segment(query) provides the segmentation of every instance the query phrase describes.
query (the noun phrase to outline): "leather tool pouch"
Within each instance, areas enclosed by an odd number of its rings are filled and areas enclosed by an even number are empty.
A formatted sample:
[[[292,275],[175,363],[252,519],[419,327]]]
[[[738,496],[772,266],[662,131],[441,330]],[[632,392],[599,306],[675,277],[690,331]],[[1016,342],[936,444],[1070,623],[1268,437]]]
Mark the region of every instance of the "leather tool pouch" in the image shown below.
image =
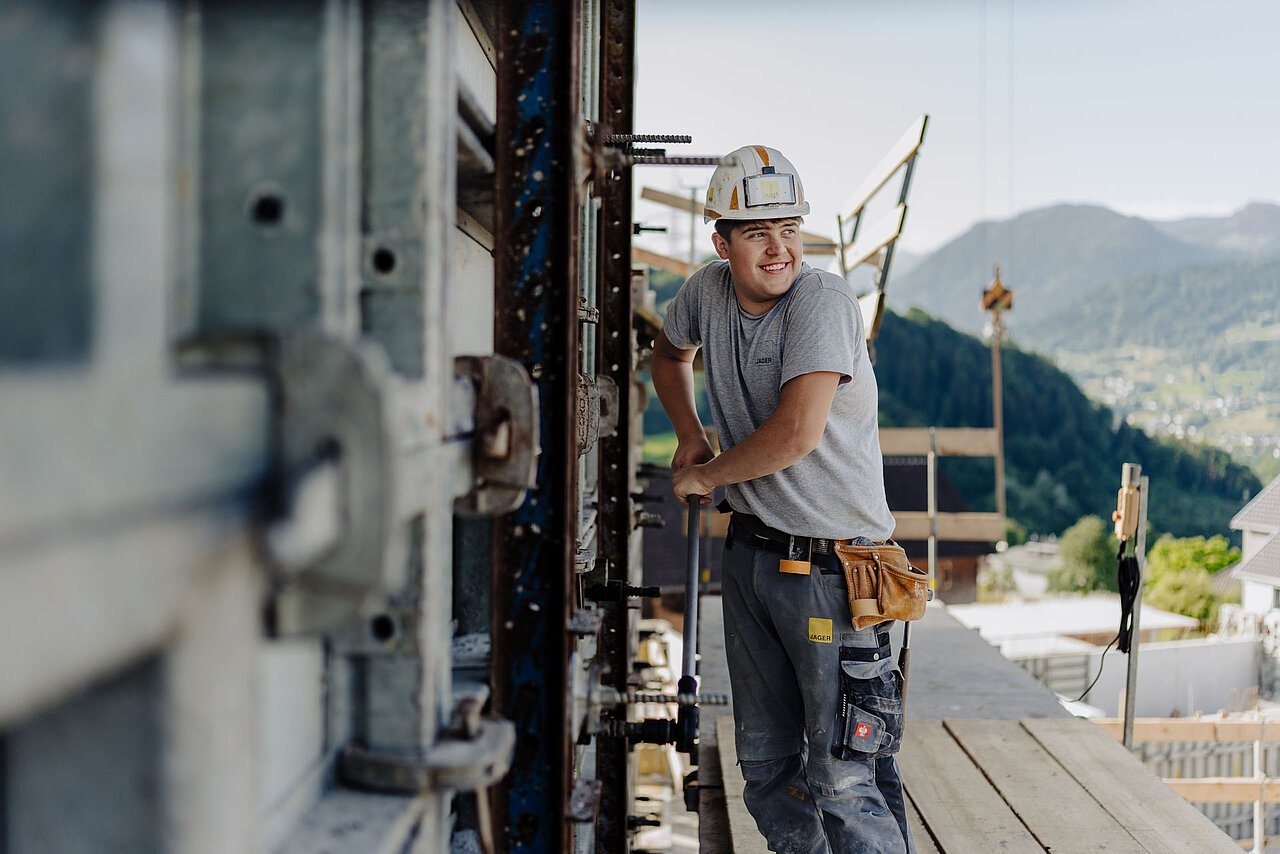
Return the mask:
[[[859,630],[887,620],[916,620],[922,618],[930,595],[927,572],[916,568],[909,563],[903,549],[895,543],[868,546],[837,543],[834,548],[840,560],[847,583],[849,604],[854,627]]]

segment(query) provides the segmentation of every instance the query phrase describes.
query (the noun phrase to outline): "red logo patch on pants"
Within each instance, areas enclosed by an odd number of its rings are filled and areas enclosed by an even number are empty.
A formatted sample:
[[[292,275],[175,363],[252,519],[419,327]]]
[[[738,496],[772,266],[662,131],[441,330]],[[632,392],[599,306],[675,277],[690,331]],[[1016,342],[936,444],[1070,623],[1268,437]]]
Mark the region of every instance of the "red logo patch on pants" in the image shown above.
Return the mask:
[[[870,725],[863,723],[859,723],[856,728],[855,733],[856,738],[865,738],[869,737],[870,731]]]

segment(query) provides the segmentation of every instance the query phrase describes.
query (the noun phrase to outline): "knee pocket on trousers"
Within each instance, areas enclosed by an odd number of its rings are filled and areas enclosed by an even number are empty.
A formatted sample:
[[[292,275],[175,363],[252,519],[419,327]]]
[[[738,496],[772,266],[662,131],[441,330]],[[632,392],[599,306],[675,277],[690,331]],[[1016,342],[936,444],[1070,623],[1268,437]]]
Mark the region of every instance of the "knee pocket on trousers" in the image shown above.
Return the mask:
[[[850,660],[854,653],[841,649],[840,690],[831,753],[837,759],[871,759],[896,753],[900,747],[903,730],[903,708],[898,675],[891,662],[866,662]]]
[[[810,755],[806,764],[806,777],[814,796],[830,798],[845,798],[860,789],[868,791],[876,787],[875,760],[859,759],[844,760],[829,756]]]
[[[788,772],[788,766],[793,764],[798,768],[800,764],[799,755],[788,755],[781,758],[761,760],[751,760],[743,759],[738,762],[745,782],[751,783],[764,784]]]

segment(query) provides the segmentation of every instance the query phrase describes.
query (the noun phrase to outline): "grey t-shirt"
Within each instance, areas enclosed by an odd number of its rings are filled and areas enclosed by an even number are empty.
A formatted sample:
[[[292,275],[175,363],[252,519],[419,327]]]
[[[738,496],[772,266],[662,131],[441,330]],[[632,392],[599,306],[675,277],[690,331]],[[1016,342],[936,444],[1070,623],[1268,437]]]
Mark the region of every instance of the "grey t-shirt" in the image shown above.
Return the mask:
[[[878,388],[866,347],[862,314],[850,287],[839,276],[804,265],[789,291],[765,315],[751,316],[737,302],[727,261],[717,261],[700,268],[691,276],[668,307],[663,329],[669,341],[681,350],[703,346],[707,393],[722,449],[732,448],[760,426],[777,408],[783,384],[796,376],[820,370],[842,374],[820,444],[809,455],[778,472],[728,487],[728,500],[735,509],[755,515],[771,526],[792,534],[837,539],[863,535],[878,541],[888,539],[896,525],[885,500],[877,417]]]

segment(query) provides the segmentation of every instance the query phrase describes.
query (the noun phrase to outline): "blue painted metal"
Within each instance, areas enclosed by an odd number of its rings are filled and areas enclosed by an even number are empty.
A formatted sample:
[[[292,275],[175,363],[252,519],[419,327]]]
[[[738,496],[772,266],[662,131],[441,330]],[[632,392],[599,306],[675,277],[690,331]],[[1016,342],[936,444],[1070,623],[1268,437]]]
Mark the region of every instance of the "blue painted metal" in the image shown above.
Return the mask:
[[[495,350],[522,362],[539,387],[542,446],[536,485],[522,507],[495,524],[493,592],[493,685],[495,710],[516,724],[517,742],[513,764],[494,810],[500,851],[512,852],[564,852],[571,841],[565,814],[572,779],[571,742],[567,714],[570,641],[567,631],[573,576],[573,528],[576,515],[576,458],[577,238],[579,211],[573,168],[573,145],[581,133],[576,118],[578,95],[577,5],[543,0],[524,4],[498,3],[498,114],[497,121]]]

